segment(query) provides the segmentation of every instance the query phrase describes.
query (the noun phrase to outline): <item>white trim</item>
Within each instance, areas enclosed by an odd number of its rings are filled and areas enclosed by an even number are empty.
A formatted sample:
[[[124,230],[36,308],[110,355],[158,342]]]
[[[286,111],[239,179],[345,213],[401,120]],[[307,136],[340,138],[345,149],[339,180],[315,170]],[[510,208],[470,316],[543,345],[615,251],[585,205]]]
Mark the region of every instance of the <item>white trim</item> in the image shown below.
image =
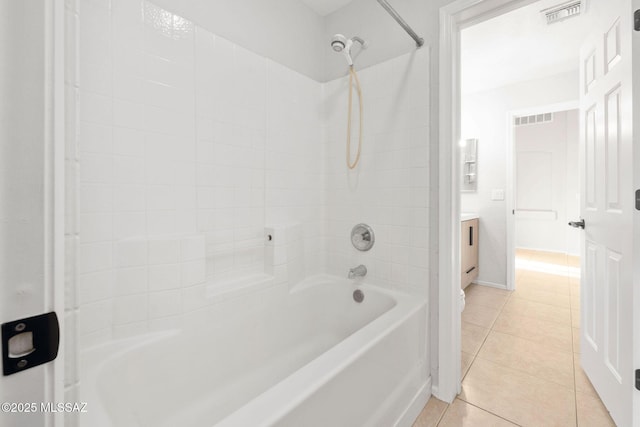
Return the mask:
[[[481,281],[477,280],[473,282],[473,283],[484,286],[505,290],[509,290],[505,284],[493,283],[495,282]]]
[[[439,232],[438,245],[438,338],[437,343],[438,371],[437,382],[433,388],[433,395],[444,401],[451,403],[460,390],[461,384],[460,362],[461,352],[461,326],[459,304],[459,286],[455,285],[460,283],[459,237],[460,196],[457,173],[458,167],[458,152],[454,149],[460,136],[460,29],[535,2],[535,0],[458,0],[440,8],[439,43],[439,143],[438,176],[439,180],[438,197]]]
[[[44,118],[45,122],[43,139],[44,147],[44,265],[44,311],[56,311],[60,328],[60,345],[57,359],[45,366],[44,385],[45,402],[64,402],[64,275],[65,268],[64,251],[64,213],[65,199],[64,128],[65,124],[64,83],[64,39],[65,35],[64,16],[64,0],[56,0],[44,3],[45,12],[44,53],[45,57],[44,84]],[[58,427],[64,425],[64,412],[45,413],[44,419],[46,427]]]
[[[515,199],[515,182],[516,178],[515,171],[515,133],[514,118],[518,113],[511,111],[507,113],[506,146],[506,168],[505,166],[506,178],[505,208],[506,222],[506,280],[505,289],[510,290],[515,290]]]
[[[640,212],[636,209],[633,215],[633,238],[634,243],[632,255],[633,266],[633,285],[634,289],[633,308],[633,326],[634,336],[637,337],[640,332],[640,284]],[[633,124],[640,124],[640,73],[635,70],[640,70],[640,32],[633,32],[632,39],[632,66],[634,71],[632,75]],[[640,130],[634,125],[633,134],[633,165],[640,165]],[[636,424],[640,423],[640,392],[637,390],[633,390],[633,419]],[[640,368],[640,339],[635,338],[633,343],[634,355],[633,357],[635,370]],[[633,181],[634,189],[640,189],[640,167],[633,167]],[[640,0],[633,0],[632,5],[632,10],[636,10],[640,9]]]
[[[454,17],[456,3],[440,8],[439,80],[439,112],[440,116],[439,137],[439,189],[438,193],[439,227],[439,255],[438,266],[439,276],[438,309],[438,384],[433,389],[433,393],[438,399],[451,403],[460,391],[461,383],[460,361],[461,357],[461,324],[459,304],[460,297],[457,284],[461,283],[459,251],[459,226],[453,226],[459,222],[460,196],[453,196],[453,189],[458,189],[457,176],[453,171],[458,169],[457,152],[453,148],[460,137],[459,118],[460,114],[458,101],[460,85],[459,60],[459,32]]]

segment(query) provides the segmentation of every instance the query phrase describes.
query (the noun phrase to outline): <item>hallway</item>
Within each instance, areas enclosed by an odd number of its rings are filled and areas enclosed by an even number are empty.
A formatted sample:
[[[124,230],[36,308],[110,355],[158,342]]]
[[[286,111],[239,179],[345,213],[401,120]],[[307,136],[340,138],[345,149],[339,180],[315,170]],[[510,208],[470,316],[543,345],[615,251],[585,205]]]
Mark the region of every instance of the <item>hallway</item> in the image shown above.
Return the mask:
[[[466,307],[462,315],[462,391],[451,406],[432,397],[414,424],[414,427],[493,426],[559,426],[598,427],[615,426],[579,364],[580,290],[578,258],[556,253],[518,250],[516,258],[516,291],[512,292],[473,284],[466,288]]]

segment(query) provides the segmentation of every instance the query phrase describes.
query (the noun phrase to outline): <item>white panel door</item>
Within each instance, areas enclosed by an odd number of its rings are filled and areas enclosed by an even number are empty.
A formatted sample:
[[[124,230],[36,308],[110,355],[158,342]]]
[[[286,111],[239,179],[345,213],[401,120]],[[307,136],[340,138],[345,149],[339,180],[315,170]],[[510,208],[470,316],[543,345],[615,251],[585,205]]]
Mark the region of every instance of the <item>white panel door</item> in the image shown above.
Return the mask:
[[[7,336],[20,332],[23,338],[20,345],[7,347],[8,367],[17,366],[23,370],[0,376],[0,427],[63,426],[64,414],[47,411],[40,404],[64,402],[61,360],[38,365],[34,357],[50,346],[41,344],[37,337],[44,328],[37,328],[31,322],[10,324],[15,321],[53,311],[61,318],[61,262],[62,212],[61,207],[63,200],[59,191],[62,139],[54,135],[54,128],[58,131],[62,120],[58,103],[53,105],[54,99],[60,99],[53,86],[59,91],[62,75],[53,72],[53,23],[58,35],[63,34],[61,1],[23,0],[0,0],[0,25],[4,31],[0,39],[0,324],[7,324]],[[58,63],[62,54],[56,48]],[[54,168],[54,155],[58,159]]]
[[[633,360],[633,226],[634,205],[633,189],[632,78],[632,15],[631,0],[591,1],[588,13],[595,18],[591,37],[583,46],[580,57],[581,129],[581,212],[585,222],[582,263],[581,363],[589,378],[618,426],[639,426],[640,420],[633,420],[634,379]]]

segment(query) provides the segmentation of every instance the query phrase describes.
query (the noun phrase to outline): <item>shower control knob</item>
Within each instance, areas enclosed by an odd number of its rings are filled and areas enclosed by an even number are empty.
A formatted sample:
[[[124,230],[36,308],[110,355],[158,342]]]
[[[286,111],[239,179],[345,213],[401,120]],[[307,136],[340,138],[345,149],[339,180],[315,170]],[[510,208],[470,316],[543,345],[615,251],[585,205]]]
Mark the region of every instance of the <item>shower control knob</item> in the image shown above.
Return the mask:
[[[351,240],[352,244],[357,250],[362,251],[367,251],[371,249],[374,244],[375,240],[375,236],[373,231],[371,227],[366,224],[361,223],[354,226],[351,232]]]

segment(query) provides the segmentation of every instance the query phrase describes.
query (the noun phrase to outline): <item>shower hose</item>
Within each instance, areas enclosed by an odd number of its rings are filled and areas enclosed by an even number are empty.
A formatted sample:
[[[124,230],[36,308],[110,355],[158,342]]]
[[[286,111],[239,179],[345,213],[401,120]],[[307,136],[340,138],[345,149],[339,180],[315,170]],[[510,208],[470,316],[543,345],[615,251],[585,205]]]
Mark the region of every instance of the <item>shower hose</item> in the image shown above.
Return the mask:
[[[354,169],[359,162],[360,158],[362,142],[363,112],[362,92],[357,74],[353,66],[349,66],[349,85],[348,108],[347,140],[346,155],[347,165],[349,169]],[[351,133],[352,111],[352,102],[353,82],[354,78],[355,80],[359,104],[359,122],[358,145],[356,156],[352,164],[351,160]]]

